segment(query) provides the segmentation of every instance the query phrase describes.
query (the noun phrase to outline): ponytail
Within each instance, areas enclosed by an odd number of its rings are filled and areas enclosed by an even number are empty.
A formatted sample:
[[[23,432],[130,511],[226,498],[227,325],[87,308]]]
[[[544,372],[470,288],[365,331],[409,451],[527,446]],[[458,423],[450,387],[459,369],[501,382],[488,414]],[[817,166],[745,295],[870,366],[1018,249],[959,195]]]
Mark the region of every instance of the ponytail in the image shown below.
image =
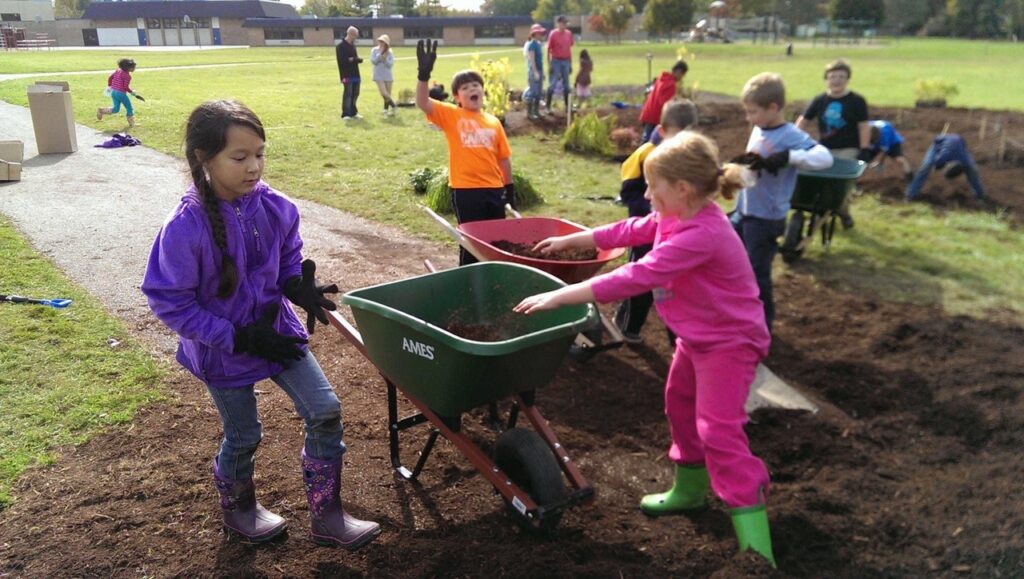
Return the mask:
[[[741,190],[748,185],[745,178],[746,175],[744,166],[733,163],[727,163],[720,171],[717,187],[719,194],[725,199],[729,200],[733,199],[737,191]]]
[[[201,197],[205,211],[210,221],[213,237],[216,245],[221,251],[221,260],[217,298],[228,298],[236,291],[238,283],[238,273],[237,266],[228,251],[227,235],[223,217],[220,211],[219,203],[201,165],[197,176],[194,169],[192,170],[193,178]]]

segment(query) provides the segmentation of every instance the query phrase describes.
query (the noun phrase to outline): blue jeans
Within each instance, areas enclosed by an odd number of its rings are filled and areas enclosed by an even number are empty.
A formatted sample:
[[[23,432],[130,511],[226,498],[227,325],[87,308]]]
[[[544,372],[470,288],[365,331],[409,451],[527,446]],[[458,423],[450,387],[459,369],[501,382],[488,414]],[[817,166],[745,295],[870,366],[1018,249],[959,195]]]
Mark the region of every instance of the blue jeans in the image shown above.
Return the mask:
[[[134,116],[132,104],[128,96],[125,92],[115,90],[111,90],[111,96],[113,104],[111,110],[111,114],[118,114],[123,103],[126,112],[126,116],[130,117]]]
[[[771,220],[748,216],[742,216],[736,211],[731,217],[733,226],[743,242],[751,262],[764,307],[766,321],[769,331],[771,331],[775,315],[773,296],[772,271],[772,262],[778,250],[778,243],[777,238],[785,232],[785,218],[777,220]]]
[[[921,165],[912,182],[909,186],[905,195],[908,200],[916,199],[934,167],[934,161],[937,153],[934,145],[929,148]],[[973,159],[967,159],[967,161],[962,163],[969,183],[974,191],[976,198],[983,198],[985,195],[984,188],[981,182],[979,173]]]
[[[343,79],[342,117],[354,117],[358,114],[358,110],[356,104],[359,96],[361,83],[361,77]]]
[[[296,409],[305,421],[305,452],[312,458],[332,462],[339,459],[346,450],[343,440],[342,410],[340,402],[312,352],[307,352],[305,357],[271,378],[292,399]],[[221,417],[224,436],[218,456],[218,470],[223,476],[235,480],[247,480],[253,477],[254,455],[262,437],[262,426],[259,416],[254,385],[235,388],[215,388],[208,385],[208,389]]]
[[[535,78],[533,74],[528,69],[528,94],[525,100],[532,102],[538,102],[541,100],[543,93],[543,75],[539,78]]]
[[[572,63],[571,59],[551,59],[549,67],[549,87],[547,93],[547,100],[549,107],[553,95],[553,91],[559,77],[562,79],[563,94],[566,105],[568,102],[568,96],[572,86],[570,78],[572,67]]]

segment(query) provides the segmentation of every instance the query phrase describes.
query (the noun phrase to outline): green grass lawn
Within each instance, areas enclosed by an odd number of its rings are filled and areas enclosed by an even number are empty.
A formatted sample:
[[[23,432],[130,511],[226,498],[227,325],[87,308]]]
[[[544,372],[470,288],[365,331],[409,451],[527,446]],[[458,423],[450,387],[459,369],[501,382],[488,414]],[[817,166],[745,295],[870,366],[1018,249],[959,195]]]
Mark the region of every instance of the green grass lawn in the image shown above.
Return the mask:
[[[37,254],[18,234],[7,219],[0,216],[0,286],[5,293],[42,298],[70,298],[75,302],[64,310],[38,305],[0,303],[0,510],[10,501],[9,493],[13,480],[28,467],[53,461],[55,447],[79,443],[108,426],[130,422],[138,407],[159,398],[158,382],[163,373],[156,363],[133,339],[121,323],[110,315],[87,293],[67,280],[51,263]]]
[[[148,146],[180,157],[185,117],[197,103],[212,98],[238,98],[258,112],[268,131],[267,181],[288,193],[437,239],[446,239],[442,231],[419,211],[407,177],[414,169],[447,165],[443,135],[431,128],[417,109],[402,109],[394,119],[380,116],[381,102],[372,83],[364,84],[360,105],[365,121],[344,123],[339,119],[341,94],[333,52],[328,46],[134,54],[139,66],[132,85],[148,99],[138,105],[136,135]],[[59,312],[43,308],[5,307],[0,312],[0,502],[12,479],[28,465],[46,458],[52,445],[75,442],[102,425],[128,419],[133,407],[152,398],[157,371],[152,362],[134,348],[109,349],[105,338],[115,336],[127,344],[120,326],[30,250],[6,223],[0,225],[0,257],[6,265],[0,272],[0,286],[29,295],[63,293],[78,300],[71,310]],[[883,299],[938,304],[953,312],[983,315],[994,308],[1024,314],[1024,238],[999,215],[972,213],[937,214],[924,205],[888,205],[867,194],[856,202],[857,229],[838,234],[827,257],[815,242],[801,266],[823,280]],[[704,90],[737,95],[746,79],[768,69],[784,73],[792,100],[805,100],[822,90],[821,72],[826,62],[843,55],[854,64],[853,87],[876,105],[910,105],[914,79],[938,76],[958,83],[961,94],[953,105],[1024,110],[1024,76],[1006,74],[1022,61],[1024,46],[989,42],[905,40],[871,45],[818,48],[798,44],[794,58],[784,57],[782,45],[690,45],[691,73],[687,80]],[[547,202],[534,211],[595,225],[624,217],[623,208],[594,198],[617,195],[620,169],[613,163],[564,154],[555,138],[525,137],[512,139],[513,165],[525,171]],[[69,76],[77,121],[110,132],[124,129],[124,116],[95,121],[95,108],[110,105],[103,93],[108,73],[123,52],[51,52],[5,53],[0,72],[104,70],[96,74]],[[653,53],[653,72],[670,68],[679,45],[656,44],[592,45],[595,85],[639,85],[646,79],[646,53]],[[443,47],[434,77],[446,82],[456,70],[466,67],[474,51],[511,59],[515,88],[524,76],[519,49]],[[415,71],[412,48],[398,48],[396,92],[414,87]],[[0,82],[0,99],[26,105],[25,88],[34,78]],[[245,66],[185,70],[146,70],[156,66],[245,62]],[[35,400],[43,391],[62,402]],[[38,412],[41,407],[61,408],[51,414]],[[34,368],[47,367],[45,377]]]

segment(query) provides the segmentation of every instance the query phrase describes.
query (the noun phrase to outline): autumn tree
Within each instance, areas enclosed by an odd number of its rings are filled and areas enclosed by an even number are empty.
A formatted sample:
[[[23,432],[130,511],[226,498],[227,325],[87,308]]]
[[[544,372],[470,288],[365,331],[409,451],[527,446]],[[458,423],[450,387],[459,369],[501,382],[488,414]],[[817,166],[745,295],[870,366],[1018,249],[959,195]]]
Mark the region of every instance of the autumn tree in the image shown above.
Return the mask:
[[[644,17],[644,27],[649,33],[657,35],[662,34],[670,35],[675,32],[689,27],[692,21],[694,12],[694,0],[649,0]]]
[[[538,6],[538,0],[485,0],[481,7],[481,13],[492,16],[529,16]]]

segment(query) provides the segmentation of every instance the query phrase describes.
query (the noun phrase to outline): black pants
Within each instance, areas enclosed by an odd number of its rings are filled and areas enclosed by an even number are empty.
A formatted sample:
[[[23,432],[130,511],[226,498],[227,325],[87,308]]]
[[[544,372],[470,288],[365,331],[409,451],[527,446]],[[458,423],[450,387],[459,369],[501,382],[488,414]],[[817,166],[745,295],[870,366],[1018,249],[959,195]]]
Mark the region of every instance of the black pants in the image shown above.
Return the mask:
[[[342,113],[342,117],[355,117],[358,113],[356,102],[359,96],[361,83],[361,78],[349,78],[347,82],[343,82]]]
[[[772,220],[758,218],[750,216],[740,216],[738,212],[733,214],[731,220],[734,228],[739,235],[748,253],[760,292],[760,298],[763,302],[766,322],[769,332],[771,332],[775,314],[775,306],[773,296],[772,269],[772,262],[778,250],[777,238],[785,232],[786,219]]]
[[[470,222],[494,219],[505,219],[505,206],[504,188],[480,188],[478,189],[453,189],[452,197],[454,209],[458,224]],[[464,249],[460,247],[459,266],[479,262],[474,256]]]

